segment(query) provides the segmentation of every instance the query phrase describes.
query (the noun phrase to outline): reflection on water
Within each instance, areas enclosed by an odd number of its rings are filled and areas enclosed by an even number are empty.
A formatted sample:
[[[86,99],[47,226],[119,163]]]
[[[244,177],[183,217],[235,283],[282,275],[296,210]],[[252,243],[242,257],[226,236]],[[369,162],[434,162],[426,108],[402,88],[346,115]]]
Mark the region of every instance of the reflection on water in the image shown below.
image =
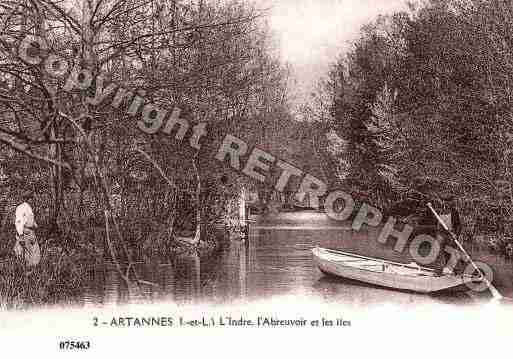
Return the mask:
[[[142,302],[171,301],[180,304],[190,304],[202,302],[225,304],[235,301],[269,298],[276,295],[295,294],[311,297],[321,298],[325,301],[357,306],[379,304],[385,302],[401,304],[438,303],[474,303],[477,296],[464,293],[445,293],[434,295],[423,295],[389,290],[342,279],[325,277],[315,267],[312,260],[311,249],[316,246],[333,247],[362,254],[406,262],[410,259],[375,241],[377,230],[364,230],[357,233],[350,230],[350,224],[336,222],[319,213],[305,212],[296,214],[283,214],[269,218],[261,217],[251,229],[249,241],[232,241],[230,248],[210,258],[201,258],[195,253],[172,258],[167,264],[138,264],[138,274],[147,284],[128,288],[113,267],[96,268],[89,273],[90,279],[83,301],[84,305],[98,305],[113,306],[129,302]],[[474,252],[473,256],[490,264],[496,271],[496,282],[500,290],[508,296],[513,295],[511,280],[513,273],[511,262],[485,252]]]

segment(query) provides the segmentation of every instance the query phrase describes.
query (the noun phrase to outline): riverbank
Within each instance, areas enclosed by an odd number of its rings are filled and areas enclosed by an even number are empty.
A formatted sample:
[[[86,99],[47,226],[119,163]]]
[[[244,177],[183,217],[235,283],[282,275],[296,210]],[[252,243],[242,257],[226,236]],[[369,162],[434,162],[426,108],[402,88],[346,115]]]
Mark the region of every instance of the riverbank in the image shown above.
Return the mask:
[[[491,300],[489,293],[470,295],[466,292],[445,292],[429,295],[396,291],[341,279],[324,276],[318,269],[313,261],[311,249],[317,246],[339,248],[346,251],[398,261],[408,261],[390,248],[382,247],[375,239],[376,232],[364,230],[359,232],[352,231],[348,222],[333,223],[321,214],[312,212],[280,214],[276,216],[257,216],[250,230],[248,241],[232,240],[227,248],[207,257],[194,253],[186,252],[166,260],[136,264],[141,278],[156,285],[143,287],[141,293],[127,287],[117,274],[114,266],[101,266],[94,268],[89,278],[85,296],[80,305],[95,306],[117,306],[130,303],[145,304],[171,303],[178,306],[195,305],[221,305],[241,303],[257,303],[266,299],[273,300],[282,296],[301,297],[311,301],[321,301],[338,305],[353,305],[359,308],[378,306],[388,303],[413,307],[424,304],[473,305]],[[484,251],[472,254],[476,259],[485,261],[493,267],[496,273],[494,282],[504,296],[513,296],[513,290],[510,279],[513,275],[512,262]]]
[[[29,271],[11,257],[6,268],[0,268],[3,274],[0,286],[3,309],[25,309],[38,306],[74,303],[79,305],[90,302],[97,304],[120,303],[138,298],[148,301],[156,299],[187,303],[192,300],[217,303],[224,303],[243,298],[250,300],[277,295],[300,293],[336,301],[358,301],[368,298],[360,304],[365,305],[391,299],[403,302],[447,302],[466,303],[475,299],[448,294],[426,297],[370,287],[356,283],[330,279],[323,276],[313,264],[311,250],[315,246],[331,247],[364,255],[409,263],[409,259],[394,251],[392,246],[383,245],[376,240],[380,229],[364,229],[358,232],[352,231],[350,223],[335,221],[316,211],[305,211],[298,213],[283,213],[276,215],[254,216],[247,241],[229,240],[224,232],[225,239],[219,240],[223,233],[211,234],[214,238],[204,238],[197,249],[172,241],[156,240],[157,236],[149,237],[138,246],[130,246],[136,259],[135,265],[140,276],[147,284],[136,290],[128,288],[110,261],[98,255],[101,248],[77,250],[65,253],[55,246],[43,247],[43,261],[36,272],[26,275]],[[469,250],[473,258],[491,265],[494,270],[494,283],[504,295],[512,296],[513,262],[490,250],[466,242],[465,247]],[[94,228],[100,242],[103,235],[101,228]]]
[[[97,226],[66,234],[62,233],[59,237],[47,237],[47,226],[43,224],[38,231],[42,254],[42,260],[38,266],[31,268],[25,266],[23,262],[15,257],[13,252],[14,240],[14,232],[11,237],[5,235],[0,237],[0,310],[17,310],[35,307],[72,304],[82,296],[87,285],[86,273],[92,268],[112,264],[108,254],[105,242],[105,228]],[[189,255],[195,253],[206,259],[213,256],[228,245],[227,233],[219,229],[207,232],[196,248],[186,244],[165,238],[157,227],[151,232],[145,231],[146,238],[140,237],[141,233],[124,228],[128,248],[136,263],[165,263],[177,257]]]

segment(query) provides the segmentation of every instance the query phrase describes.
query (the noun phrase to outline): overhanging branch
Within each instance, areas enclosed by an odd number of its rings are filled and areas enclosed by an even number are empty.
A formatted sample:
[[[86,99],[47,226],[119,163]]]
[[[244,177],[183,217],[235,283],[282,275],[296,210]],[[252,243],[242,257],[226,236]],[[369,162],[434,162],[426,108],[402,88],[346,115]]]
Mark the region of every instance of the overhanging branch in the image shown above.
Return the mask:
[[[55,160],[48,157],[37,154],[29,150],[27,145],[21,144],[15,141],[10,138],[5,134],[0,132],[0,143],[3,143],[17,151],[22,153],[34,159],[61,167],[62,167],[71,171],[71,167],[68,163]]]

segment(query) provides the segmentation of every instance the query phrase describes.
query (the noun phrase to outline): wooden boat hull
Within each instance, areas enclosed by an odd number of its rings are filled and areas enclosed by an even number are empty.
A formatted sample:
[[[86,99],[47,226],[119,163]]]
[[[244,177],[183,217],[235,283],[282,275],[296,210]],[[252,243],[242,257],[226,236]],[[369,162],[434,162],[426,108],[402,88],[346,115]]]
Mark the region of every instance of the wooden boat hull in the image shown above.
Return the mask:
[[[431,269],[418,266],[414,264],[406,264],[361,256],[339,251],[321,248],[314,248],[312,251],[315,263],[322,272],[328,274],[388,288],[424,293],[431,293],[463,286],[466,284],[478,281],[478,278],[465,275],[460,275],[448,274],[438,275]]]

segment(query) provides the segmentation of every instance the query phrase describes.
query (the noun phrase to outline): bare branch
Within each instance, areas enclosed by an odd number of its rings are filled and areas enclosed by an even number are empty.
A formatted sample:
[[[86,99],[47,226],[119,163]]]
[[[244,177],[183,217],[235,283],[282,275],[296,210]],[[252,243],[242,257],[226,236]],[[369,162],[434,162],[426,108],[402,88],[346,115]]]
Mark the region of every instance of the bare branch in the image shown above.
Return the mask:
[[[22,144],[18,143],[10,138],[4,133],[0,132],[0,142],[12,148],[17,151],[22,153],[34,159],[47,163],[51,164],[67,169],[71,171],[71,167],[68,163],[64,162],[60,162],[51,158],[34,153],[29,150],[27,145]]]

